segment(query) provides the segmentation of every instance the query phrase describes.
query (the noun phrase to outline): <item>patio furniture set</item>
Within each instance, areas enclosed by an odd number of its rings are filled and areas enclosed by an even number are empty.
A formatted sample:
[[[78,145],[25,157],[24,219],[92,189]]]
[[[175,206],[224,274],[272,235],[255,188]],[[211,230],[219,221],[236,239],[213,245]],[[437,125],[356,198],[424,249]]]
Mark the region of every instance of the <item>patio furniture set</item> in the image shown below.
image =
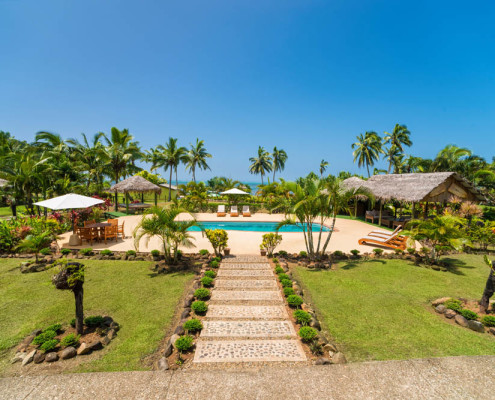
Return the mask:
[[[92,220],[84,222],[84,227],[78,227],[77,230],[81,243],[85,240],[92,245],[94,241],[101,241],[103,240],[106,244],[108,239],[113,239],[117,241],[119,237],[125,238],[124,233],[124,227],[125,221],[120,226],[117,219],[110,219],[106,222],[101,222],[97,223],[96,221]]]

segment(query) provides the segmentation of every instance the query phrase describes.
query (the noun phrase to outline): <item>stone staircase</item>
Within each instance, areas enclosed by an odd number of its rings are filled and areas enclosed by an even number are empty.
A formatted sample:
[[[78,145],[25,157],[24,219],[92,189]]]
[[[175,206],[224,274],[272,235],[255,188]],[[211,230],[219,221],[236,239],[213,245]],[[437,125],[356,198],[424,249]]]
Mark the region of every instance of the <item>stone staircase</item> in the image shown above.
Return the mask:
[[[203,323],[204,327],[198,340],[193,363],[295,362],[306,361],[306,357],[284,305],[282,295],[277,285],[276,278],[266,257],[246,255],[226,258],[222,262],[218,271],[207,314]]]

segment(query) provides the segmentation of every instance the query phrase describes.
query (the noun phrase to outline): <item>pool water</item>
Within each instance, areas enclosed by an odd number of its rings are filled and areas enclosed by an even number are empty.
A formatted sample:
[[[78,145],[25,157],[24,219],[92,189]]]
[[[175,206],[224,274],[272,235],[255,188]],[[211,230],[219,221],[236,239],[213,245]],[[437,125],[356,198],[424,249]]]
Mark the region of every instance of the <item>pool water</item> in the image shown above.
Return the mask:
[[[267,232],[276,232],[277,222],[226,222],[204,221],[200,222],[204,229],[219,229],[235,231]],[[279,232],[302,232],[302,227],[301,223],[296,225],[286,225],[280,228]],[[320,224],[313,224],[313,232],[319,232],[320,228]],[[189,231],[200,231],[200,227],[191,227]],[[323,228],[323,232],[328,232],[331,230],[325,226]]]

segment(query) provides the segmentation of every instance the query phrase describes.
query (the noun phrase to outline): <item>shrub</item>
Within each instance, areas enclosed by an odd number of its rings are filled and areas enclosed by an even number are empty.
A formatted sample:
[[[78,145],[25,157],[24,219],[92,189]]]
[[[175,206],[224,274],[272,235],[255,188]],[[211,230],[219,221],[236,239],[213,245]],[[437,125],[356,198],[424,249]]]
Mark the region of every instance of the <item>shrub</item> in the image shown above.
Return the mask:
[[[175,341],[175,345],[178,351],[181,353],[189,351],[192,348],[193,344],[193,337],[188,335],[184,335],[180,337]]]
[[[113,255],[112,251],[108,249],[105,249],[101,251],[100,254],[104,256],[109,256]]]
[[[213,260],[210,262],[210,266],[213,268],[218,268],[219,266],[219,262],[215,260]]]
[[[207,229],[205,231],[206,235],[212,246],[216,255],[220,255],[227,246],[228,242],[228,235],[225,230],[217,229],[213,230]]]
[[[343,257],[344,255],[344,253],[342,251],[338,250],[337,250],[333,252],[333,255],[336,257]]]
[[[157,257],[160,256],[160,251],[155,249],[154,251],[153,249],[150,253],[153,257]]]
[[[404,254],[404,250],[400,249],[396,249],[394,250],[395,254],[400,255]]]
[[[460,312],[461,315],[468,320],[476,320],[479,318],[478,314],[470,310],[466,309],[462,309]]]
[[[484,326],[491,327],[495,327],[495,316],[487,315],[483,317],[481,321]]]
[[[204,288],[199,288],[194,292],[194,296],[199,299],[202,300],[208,299],[210,296],[210,292],[208,289]]]
[[[199,249],[199,254],[203,256],[210,254],[208,253],[210,252],[206,249],[201,249],[200,251]]]
[[[416,250],[415,248],[407,248],[407,252],[412,255],[415,254]]]
[[[286,288],[288,287],[292,287],[292,281],[289,279],[283,279],[281,282],[282,287]]]
[[[275,269],[275,273],[278,274],[284,273],[284,269],[279,266],[278,265]]]
[[[375,255],[379,256],[383,254],[384,250],[379,248],[375,248],[374,250],[373,248],[373,253],[374,251]]]
[[[199,301],[194,301],[191,306],[192,310],[197,314],[202,314],[206,313],[207,309],[208,309],[208,305],[203,301],[197,300]]]
[[[278,274],[279,280],[280,281],[284,280],[285,279],[291,280],[290,279],[290,278],[287,274],[283,273],[279,273],[281,274]]]
[[[462,304],[459,300],[451,298],[444,303],[444,306],[449,309],[451,309],[457,312],[460,312],[462,309]]]
[[[84,256],[89,256],[93,254],[93,249],[91,248],[84,248],[79,251],[80,254]]]
[[[299,330],[298,334],[304,342],[310,342],[315,339],[318,335],[318,333],[316,329],[308,326],[304,326],[299,329]]]
[[[84,319],[84,325],[85,325],[92,328],[101,326],[104,322],[105,321],[103,317],[101,316],[91,316]]]
[[[290,307],[298,308],[303,302],[303,300],[300,296],[296,295],[290,295],[287,297],[287,301]]]
[[[311,354],[318,355],[323,354],[323,349],[321,344],[316,340],[314,340],[309,344],[310,350],[313,353]]]
[[[202,283],[204,287],[212,287],[213,285],[213,279],[210,277],[206,276],[202,278],[201,279],[201,283]]]
[[[299,256],[303,257],[307,257],[307,252],[305,251],[300,251]]]
[[[77,347],[79,344],[80,335],[77,335],[73,333],[70,333],[61,340],[61,346],[63,347],[67,347],[71,346],[73,347]]]
[[[356,249],[354,249],[349,252],[354,256],[358,256],[360,253],[360,251]]]
[[[288,254],[288,252],[284,250],[281,250],[277,252],[278,256],[282,257],[286,257]]]
[[[273,253],[276,247],[281,243],[282,239],[282,235],[281,235],[277,233],[267,233],[262,236],[262,242],[259,249],[266,250],[269,257],[273,256]]]
[[[45,255],[51,255],[52,253],[51,249],[47,247],[44,248],[40,250],[40,254],[47,256]]]
[[[222,257],[217,256],[215,257],[213,257],[212,260],[217,262],[220,263],[222,259],[220,258]]]
[[[72,320],[71,318],[70,325],[73,327],[75,327],[76,323],[76,321],[74,317]]]
[[[275,256],[272,260],[276,265],[279,261],[278,258],[275,258]]]
[[[215,278],[216,276],[216,272],[211,270],[207,270],[206,272],[205,270],[204,276],[212,278]]]
[[[62,248],[60,251],[61,254],[65,256],[70,254],[71,252],[71,250],[67,248]]]
[[[57,333],[58,332],[61,330],[62,326],[61,324],[53,324],[46,328],[44,331],[53,331]]]
[[[296,294],[295,293],[294,289],[291,287],[285,287],[283,288],[284,296],[286,297],[292,295]]]
[[[136,256],[136,251],[134,250],[128,250],[126,253],[127,256]]]
[[[188,332],[195,332],[199,331],[203,329],[203,326],[200,320],[196,319],[192,319],[187,321],[183,324],[184,331],[185,330]]]
[[[302,325],[309,325],[309,324],[311,320],[311,316],[308,312],[301,310],[298,310],[294,311],[293,315],[296,320],[296,322]]]
[[[59,343],[59,340],[55,339],[45,341],[42,345],[41,343],[40,350],[41,350],[46,353],[56,348]]]
[[[47,341],[50,340],[54,339],[56,335],[57,335],[55,331],[51,331],[47,330],[38,335],[34,338],[32,343],[36,345],[41,345]]]

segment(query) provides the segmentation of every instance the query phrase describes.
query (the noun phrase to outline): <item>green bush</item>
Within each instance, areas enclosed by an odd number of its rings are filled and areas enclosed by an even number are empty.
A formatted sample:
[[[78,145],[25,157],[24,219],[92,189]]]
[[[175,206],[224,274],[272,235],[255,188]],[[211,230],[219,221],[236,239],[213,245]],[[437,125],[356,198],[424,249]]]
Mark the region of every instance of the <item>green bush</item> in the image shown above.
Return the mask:
[[[300,251],[299,254],[300,257],[307,257],[307,252],[305,251]]]
[[[470,310],[466,309],[462,309],[460,312],[461,315],[468,320],[476,320],[479,318],[478,314]]]
[[[278,258],[274,258],[276,257],[272,258],[272,260],[275,264],[279,262]]]
[[[481,321],[484,326],[491,327],[495,327],[495,316],[489,315],[485,315],[482,319]]]
[[[310,342],[315,339],[318,335],[318,333],[316,329],[308,326],[304,326],[299,329],[299,330],[298,334],[304,342]]]
[[[213,260],[210,262],[210,266],[213,268],[218,268],[219,266],[219,262],[215,260]]]
[[[157,257],[160,256],[160,251],[155,249],[154,251],[153,249],[150,253],[153,257]]]
[[[339,257],[343,257],[344,255],[344,253],[342,251],[338,250],[334,251],[332,254],[334,255],[332,256]]]
[[[394,250],[395,254],[400,255],[404,254],[404,250],[400,249],[396,249]]]
[[[459,312],[462,310],[463,306],[461,301],[456,299],[451,298],[444,303],[444,305],[447,309],[451,309],[457,312]]]
[[[208,309],[208,305],[203,301],[197,300],[199,301],[194,301],[191,306],[192,310],[197,314],[200,315],[206,313],[207,309]]]
[[[57,333],[61,330],[62,326],[61,324],[54,324],[49,326],[43,331],[53,331]]]
[[[215,257],[214,258],[213,256],[212,261],[216,261],[216,262],[220,263],[222,259],[220,258],[222,257],[217,256]]]
[[[311,316],[308,312],[301,310],[298,310],[294,311],[293,315],[297,323],[298,323],[302,325],[309,325],[309,324],[311,320]]]
[[[282,287],[286,288],[288,287],[292,287],[292,281],[289,279],[283,279],[281,282]]]
[[[213,279],[207,276],[204,276],[206,277],[201,278],[201,283],[202,283],[204,287],[212,287],[213,285]]]
[[[279,274],[278,275],[279,281],[281,281],[285,279],[289,279],[290,281],[290,277],[285,273],[281,273]]]
[[[136,256],[136,254],[137,254],[135,250],[128,250],[127,252],[126,250],[126,255],[129,256]]]
[[[199,254],[203,256],[210,254],[208,253],[210,252],[206,249],[201,249],[200,251],[199,249]]]
[[[74,317],[72,320],[71,318],[70,325],[73,327],[75,327],[76,323],[76,321]]]
[[[206,272],[205,270],[204,276],[211,278],[215,278],[216,276],[216,272],[211,270],[207,270]]]
[[[194,292],[194,296],[198,299],[203,300],[208,299],[210,296],[210,292],[208,289],[204,288],[199,288]]]
[[[77,335],[73,333],[70,333],[61,340],[61,346],[65,348],[66,347],[72,346],[73,347],[77,347],[79,344],[80,335]]]
[[[91,328],[96,327],[102,326],[105,320],[102,316],[91,316],[84,319],[84,325]]]
[[[296,294],[295,293],[294,289],[291,287],[285,287],[283,288],[284,296],[286,297],[292,295]]]
[[[38,335],[34,338],[32,343],[36,345],[41,345],[47,341],[55,338],[57,334],[55,331],[51,331],[47,330]]]
[[[91,248],[84,248],[80,250],[79,253],[80,254],[84,256],[89,256],[93,254],[93,249]]]
[[[303,299],[300,296],[296,295],[289,295],[287,298],[287,303],[288,303],[290,307],[297,308],[303,303]]]
[[[41,343],[40,350],[41,350],[46,353],[56,348],[59,343],[59,340],[55,339],[45,341],[42,345]]]
[[[47,256],[45,255],[51,255],[52,253],[51,249],[47,247],[45,248],[44,248],[40,250],[40,254]]]
[[[70,254],[71,252],[71,250],[67,248],[62,248],[60,251],[61,254],[65,256]]]
[[[203,326],[200,320],[196,319],[192,319],[187,321],[183,324],[184,331],[185,330],[188,332],[195,332],[199,331],[203,329]]]
[[[351,254],[355,256],[358,256],[360,253],[360,251],[356,249],[354,249],[350,251]]]
[[[279,257],[286,257],[288,254],[288,252],[283,250],[279,250],[281,251],[277,251],[279,252],[277,253]]]
[[[101,251],[100,254],[104,256],[109,256],[113,255],[113,252],[112,251],[108,249],[105,249]]]
[[[189,351],[192,348],[193,344],[193,337],[192,337],[188,335],[184,335],[180,337],[175,341],[175,345],[178,351],[181,353]]]
[[[284,273],[284,269],[279,266],[278,265],[275,269],[275,273],[278,274]]]
[[[416,249],[414,248],[407,248],[407,252],[412,255],[416,253]]]
[[[379,256],[383,254],[384,250],[379,248],[375,248],[374,250],[373,248],[373,253],[374,251],[375,255]]]

